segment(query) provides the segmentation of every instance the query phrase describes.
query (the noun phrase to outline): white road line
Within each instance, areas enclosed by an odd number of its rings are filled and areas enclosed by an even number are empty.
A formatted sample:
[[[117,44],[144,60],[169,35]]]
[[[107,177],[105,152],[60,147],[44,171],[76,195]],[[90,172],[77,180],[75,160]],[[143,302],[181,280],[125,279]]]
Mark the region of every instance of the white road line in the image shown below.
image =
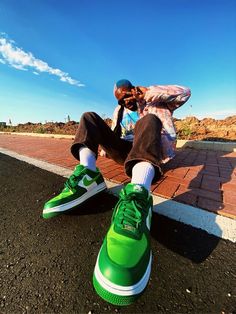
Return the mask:
[[[154,208],[154,212],[165,216],[174,220],[179,221],[183,223],[203,230],[211,234],[224,239],[236,242],[236,220],[209,212],[200,208],[195,207],[157,196],[153,194]],[[10,156],[19,160],[24,161],[35,166],[48,171],[64,177],[69,177],[73,171],[66,168],[51,164],[47,162],[39,160],[19,154],[4,148],[0,148],[0,153]],[[107,180],[105,180],[107,187],[112,194],[117,195],[123,186],[123,184],[117,184]]]

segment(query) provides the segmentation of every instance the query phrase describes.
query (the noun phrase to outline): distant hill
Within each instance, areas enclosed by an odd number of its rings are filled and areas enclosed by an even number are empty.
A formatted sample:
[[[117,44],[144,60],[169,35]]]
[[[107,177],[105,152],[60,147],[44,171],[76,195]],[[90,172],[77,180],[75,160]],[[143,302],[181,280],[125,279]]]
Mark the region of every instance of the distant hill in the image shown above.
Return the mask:
[[[175,124],[178,136],[181,139],[191,139],[206,140],[229,141],[236,141],[236,115],[225,118],[225,119],[221,120],[217,120],[210,118],[205,118],[200,120],[195,117],[187,117],[183,119],[174,119]]]
[[[226,119],[221,120],[217,120],[210,118],[205,118],[200,120],[193,116],[182,119],[178,119],[174,118],[174,122],[176,127],[178,139],[195,139],[202,140],[225,141],[236,141],[236,115],[225,118]],[[29,122],[24,124],[20,124],[16,126],[0,126],[0,131],[11,132],[31,132],[35,133],[56,134],[65,134],[74,135],[78,127],[79,123],[74,121],[71,121],[66,123],[60,122],[49,122],[44,124],[40,123],[33,123]],[[103,120],[110,126],[112,121],[109,117]]]

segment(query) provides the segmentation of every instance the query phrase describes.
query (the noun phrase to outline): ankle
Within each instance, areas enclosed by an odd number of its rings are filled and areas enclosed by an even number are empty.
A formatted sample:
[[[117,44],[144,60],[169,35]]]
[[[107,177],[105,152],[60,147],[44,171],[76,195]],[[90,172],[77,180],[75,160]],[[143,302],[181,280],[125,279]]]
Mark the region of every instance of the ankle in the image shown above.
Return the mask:
[[[144,161],[145,162],[139,162],[133,167],[132,172],[132,176],[131,183],[143,186],[146,190],[150,191],[151,185],[155,174],[155,170],[152,164]]]
[[[95,172],[97,171],[96,166],[96,157],[94,153],[87,147],[81,147],[79,150],[80,164],[84,166],[90,170]]]

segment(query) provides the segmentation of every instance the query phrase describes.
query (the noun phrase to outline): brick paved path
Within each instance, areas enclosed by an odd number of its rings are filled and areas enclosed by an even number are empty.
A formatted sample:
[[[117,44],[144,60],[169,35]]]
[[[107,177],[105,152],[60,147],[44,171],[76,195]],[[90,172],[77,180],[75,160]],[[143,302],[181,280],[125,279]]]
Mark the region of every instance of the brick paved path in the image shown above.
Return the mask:
[[[176,158],[167,164],[164,169],[164,175],[152,188],[153,194],[197,207],[236,219],[236,153],[221,152],[189,149],[184,149],[177,152]],[[0,134],[0,147],[8,149],[18,153],[64,167],[73,169],[77,162],[70,153],[71,139],[62,139]],[[99,157],[97,163],[98,166],[106,179],[119,183],[129,182],[129,179],[123,171],[123,167],[108,158]]]

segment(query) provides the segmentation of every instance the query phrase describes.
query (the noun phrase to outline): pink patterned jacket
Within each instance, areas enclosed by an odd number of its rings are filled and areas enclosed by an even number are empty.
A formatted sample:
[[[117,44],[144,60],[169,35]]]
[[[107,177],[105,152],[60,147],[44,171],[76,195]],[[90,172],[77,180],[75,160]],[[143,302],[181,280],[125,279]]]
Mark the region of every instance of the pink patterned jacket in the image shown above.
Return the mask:
[[[157,85],[153,86],[150,86],[145,93],[144,99],[138,103],[138,114],[140,119],[147,114],[154,114],[158,116],[162,123],[163,128],[162,129],[161,139],[162,143],[162,162],[165,163],[167,162],[175,156],[176,140],[176,132],[172,117],[174,110],[178,108],[184,104],[188,100],[191,95],[190,89],[186,87],[175,85]],[[126,139],[125,133],[127,130],[129,135],[127,139],[130,140],[130,134],[135,125],[131,120],[129,123],[128,130],[124,124],[125,123],[121,123],[122,131],[122,137]],[[116,124],[117,116],[120,106],[116,106],[113,117],[112,129]],[[123,115],[123,117],[129,115],[130,111],[125,108]]]

